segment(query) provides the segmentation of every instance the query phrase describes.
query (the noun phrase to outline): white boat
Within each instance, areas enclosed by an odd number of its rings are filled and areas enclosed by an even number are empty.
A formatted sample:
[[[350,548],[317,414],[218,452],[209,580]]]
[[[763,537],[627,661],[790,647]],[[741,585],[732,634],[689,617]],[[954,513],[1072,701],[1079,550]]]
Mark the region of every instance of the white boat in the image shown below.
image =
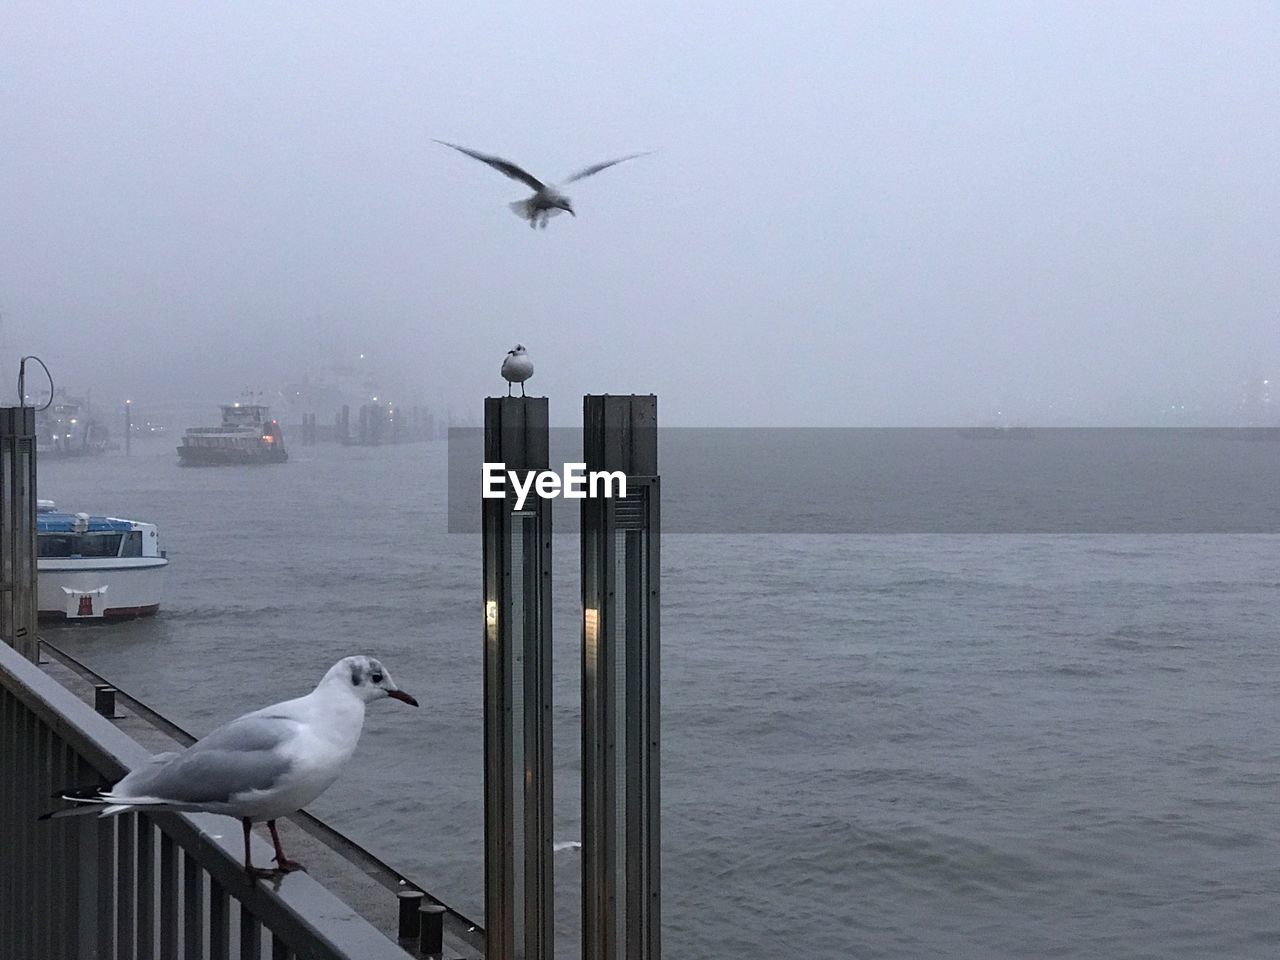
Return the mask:
[[[169,561],[160,547],[156,525],[118,518],[59,512],[51,501],[41,500],[37,504],[37,615],[42,619],[118,619],[153,615],[159,608],[165,569]]]

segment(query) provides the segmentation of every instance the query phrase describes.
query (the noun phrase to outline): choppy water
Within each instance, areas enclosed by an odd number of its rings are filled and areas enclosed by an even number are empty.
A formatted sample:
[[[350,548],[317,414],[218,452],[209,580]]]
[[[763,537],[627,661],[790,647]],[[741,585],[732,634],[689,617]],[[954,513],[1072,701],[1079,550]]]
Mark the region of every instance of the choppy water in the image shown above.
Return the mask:
[[[1274,957],[1280,950],[1280,636],[1280,538],[1269,536],[684,536],[664,538],[663,685],[664,946],[667,957]],[[481,915],[481,620],[478,537],[446,534],[444,444],[382,449],[297,448],[289,465],[255,469],[180,470],[169,446],[137,446],[134,458],[42,464],[40,493],[65,507],[156,520],[172,561],[161,616],[131,625],[52,628],[51,637],[124,687],[199,733],[245,710],[305,691],[339,655],[376,653],[425,709],[380,702],[371,712],[354,768],[312,808],[466,913]],[[557,837],[578,837],[578,658],[576,539],[556,540]],[[577,853],[557,859],[562,956],[576,956]]]

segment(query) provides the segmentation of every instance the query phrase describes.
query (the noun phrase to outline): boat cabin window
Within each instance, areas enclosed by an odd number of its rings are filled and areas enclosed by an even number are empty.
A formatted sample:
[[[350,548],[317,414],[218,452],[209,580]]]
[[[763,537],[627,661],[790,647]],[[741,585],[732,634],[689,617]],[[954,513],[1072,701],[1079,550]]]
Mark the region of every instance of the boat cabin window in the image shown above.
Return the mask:
[[[120,553],[122,557],[142,557],[142,532],[136,530],[125,533],[123,546]]]
[[[75,544],[77,537],[73,534],[42,534],[37,537],[37,556],[52,558],[73,556]]]
[[[120,533],[88,533],[82,534],[59,533],[38,535],[38,557],[61,558],[77,557],[90,558],[115,557],[119,555],[122,541],[124,535]],[[139,536],[139,556],[140,554],[140,531]]]

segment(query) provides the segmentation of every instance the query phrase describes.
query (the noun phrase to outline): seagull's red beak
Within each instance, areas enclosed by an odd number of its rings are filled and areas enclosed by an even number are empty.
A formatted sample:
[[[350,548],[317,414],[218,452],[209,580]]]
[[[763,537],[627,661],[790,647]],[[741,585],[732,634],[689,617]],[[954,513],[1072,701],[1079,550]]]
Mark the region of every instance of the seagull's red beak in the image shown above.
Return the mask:
[[[389,691],[388,696],[416,707],[420,704],[414,697],[403,691],[399,690]]]

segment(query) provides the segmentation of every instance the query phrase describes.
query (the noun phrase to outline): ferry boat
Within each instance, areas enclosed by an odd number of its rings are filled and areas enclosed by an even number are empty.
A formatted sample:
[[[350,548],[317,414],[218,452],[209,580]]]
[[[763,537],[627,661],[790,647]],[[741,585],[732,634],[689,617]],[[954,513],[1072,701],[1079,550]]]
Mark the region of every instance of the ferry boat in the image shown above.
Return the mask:
[[[101,455],[107,450],[109,438],[107,429],[93,417],[87,400],[69,397],[60,389],[46,408],[39,408],[36,417],[36,443],[39,456],[43,458],[68,458]]]
[[[168,560],[160,546],[156,525],[118,518],[58,512],[53,502],[41,499],[37,504],[37,610],[39,619],[119,619],[153,615],[159,608],[164,575]]]
[[[198,466],[286,462],[288,458],[283,439],[283,432],[277,420],[270,418],[269,406],[253,403],[221,404],[222,424],[216,427],[193,427],[187,429],[177,450],[183,466]]]

